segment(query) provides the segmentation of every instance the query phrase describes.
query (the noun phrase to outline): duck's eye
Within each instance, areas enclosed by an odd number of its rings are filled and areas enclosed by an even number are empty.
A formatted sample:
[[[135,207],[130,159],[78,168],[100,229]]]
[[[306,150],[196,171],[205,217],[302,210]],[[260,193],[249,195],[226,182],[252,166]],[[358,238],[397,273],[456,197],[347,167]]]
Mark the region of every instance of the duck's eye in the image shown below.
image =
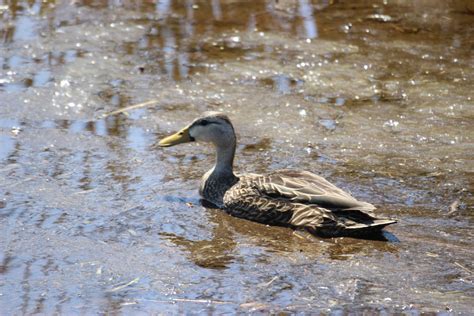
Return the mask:
[[[199,124],[200,125],[205,126],[209,124],[209,121],[205,120],[201,120]]]

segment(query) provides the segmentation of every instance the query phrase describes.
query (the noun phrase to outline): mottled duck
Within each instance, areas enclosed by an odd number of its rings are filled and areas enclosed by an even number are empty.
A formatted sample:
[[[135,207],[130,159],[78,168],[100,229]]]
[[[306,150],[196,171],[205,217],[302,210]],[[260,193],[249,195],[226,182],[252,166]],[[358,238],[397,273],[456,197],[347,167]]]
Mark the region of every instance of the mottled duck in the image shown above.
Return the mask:
[[[322,177],[307,171],[293,170],[276,170],[264,175],[256,174],[246,174],[238,175],[233,173],[233,163],[236,146],[236,137],[233,126],[229,118],[224,114],[216,112],[208,112],[178,132],[161,140],[158,146],[167,147],[183,143],[198,141],[213,144],[217,153],[215,165],[203,176],[199,191],[203,199],[224,210],[231,215],[241,218],[272,225],[289,226],[295,228],[304,228],[317,235],[329,237],[334,236],[358,236],[379,233],[382,228],[397,221],[375,217],[373,213],[375,207],[370,203],[359,201],[349,194],[332,184]]]

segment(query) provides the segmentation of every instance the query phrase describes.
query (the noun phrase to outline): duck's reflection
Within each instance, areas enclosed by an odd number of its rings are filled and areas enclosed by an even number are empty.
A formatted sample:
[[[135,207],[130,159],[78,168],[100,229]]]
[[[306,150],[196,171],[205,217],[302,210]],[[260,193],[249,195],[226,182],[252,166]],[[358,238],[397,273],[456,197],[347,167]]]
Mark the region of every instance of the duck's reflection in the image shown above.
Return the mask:
[[[207,216],[210,222],[215,224],[212,229],[212,239],[208,240],[201,240],[197,241],[188,239],[173,233],[162,233],[161,235],[168,240],[183,249],[188,253],[188,257],[197,265],[201,267],[215,269],[224,269],[231,263],[234,261],[234,254],[237,244],[233,237],[232,230],[228,227],[229,223],[223,219],[230,216],[215,208],[214,205],[206,204],[208,212]]]
[[[185,251],[189,259],[201,267],[212,269],[224,269],[241,257],[239,249],[246,246],[262,248],[267,254],[278,254],[286,257],[291,261],[297,260],[297,254],[320,261],[327,260],[348,260],[357,255],[368,256],[375,253],[388,252],[392,253],[397,252],[397,245],[398,239],[393,235],[387,232],[369,239],[340,238],[322,239],[304,231],[295,231],[284,227],[268,226],[242,219],[232,217],[208,202],[201,200],[201,204],[207,209],[201,211],[206,212],[208,220],[212,223],[212,238],[208,240],[191,240],[173,233],[161,233],[163,237]]]

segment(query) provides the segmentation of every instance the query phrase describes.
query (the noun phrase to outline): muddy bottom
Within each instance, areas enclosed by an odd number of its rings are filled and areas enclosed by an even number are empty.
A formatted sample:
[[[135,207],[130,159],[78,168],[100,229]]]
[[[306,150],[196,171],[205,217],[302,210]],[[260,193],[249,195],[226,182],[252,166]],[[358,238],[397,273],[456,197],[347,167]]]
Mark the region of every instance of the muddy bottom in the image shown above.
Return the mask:
[[[474,92],[474,7],[471,1],[246,1],[77,1],[17,1],[0,3],[0,314],[129,314],[133,313],[218,314],[244,312],[288,312],[333,314],[386,313],[471,314],[474,307],[474,202]],[[378,207],[378,215],[397,218],[399,222],[385,230],[386,241],[344,238],[322,239],[281,227],[271,227],[231,217],[218,210],[201,206],[197,190],[201,176],[213,165],[213,149],[197,143],[162,149],[157,146],[158,139],[180,128],[208,109],[226,112],[233,120],[238,136],[236,171],[259,173],[288,167],[310,170]],[[103,115],[144,101],[148,104],[116,115]]]

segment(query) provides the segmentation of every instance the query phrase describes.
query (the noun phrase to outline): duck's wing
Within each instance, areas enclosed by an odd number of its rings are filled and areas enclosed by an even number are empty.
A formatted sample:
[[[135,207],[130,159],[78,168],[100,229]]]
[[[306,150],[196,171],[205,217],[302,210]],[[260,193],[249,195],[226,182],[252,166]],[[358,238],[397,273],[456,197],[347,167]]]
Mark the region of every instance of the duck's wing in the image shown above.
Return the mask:
[[[268,181],[267,176],[246,174],[240,177],[238,183],[228,190],[224,196],[224,209],[231,215],[267,224],[280,225],[288,225],[298,227],[308,226],[333,228],[337,223],[337,219],[331,211],[315,205],[309,205],[296,202],[282,196],[274,194],[273,191],[266,192],[264,183]]]
[[[286,199],[292,202],[316,205],[334,211],[361,211],[371,214],[375,207],[370,203],[359,201],[349,194],[328,181],[322,177],[306,171],[290,170],[279,170],[265,176],[254,178],[254,184],[261,193],[275,198]]]
[[[346,235],[350,236],[370,234],[378,231],[385,226],[396,222],[392,220],[375,218],[369,211],[361,211],[361,209],[371,210],[375,208],[371,204],[358,201],[347,193],[339,189],[322,178],[309,173],[283,170],[269,175],[249,175],[241,176],[238,183],[226,192],[224,199],[224,207],[227,212],[234,216],[268,224],[287,225],[306,228],[318,234],[328,236]]]

